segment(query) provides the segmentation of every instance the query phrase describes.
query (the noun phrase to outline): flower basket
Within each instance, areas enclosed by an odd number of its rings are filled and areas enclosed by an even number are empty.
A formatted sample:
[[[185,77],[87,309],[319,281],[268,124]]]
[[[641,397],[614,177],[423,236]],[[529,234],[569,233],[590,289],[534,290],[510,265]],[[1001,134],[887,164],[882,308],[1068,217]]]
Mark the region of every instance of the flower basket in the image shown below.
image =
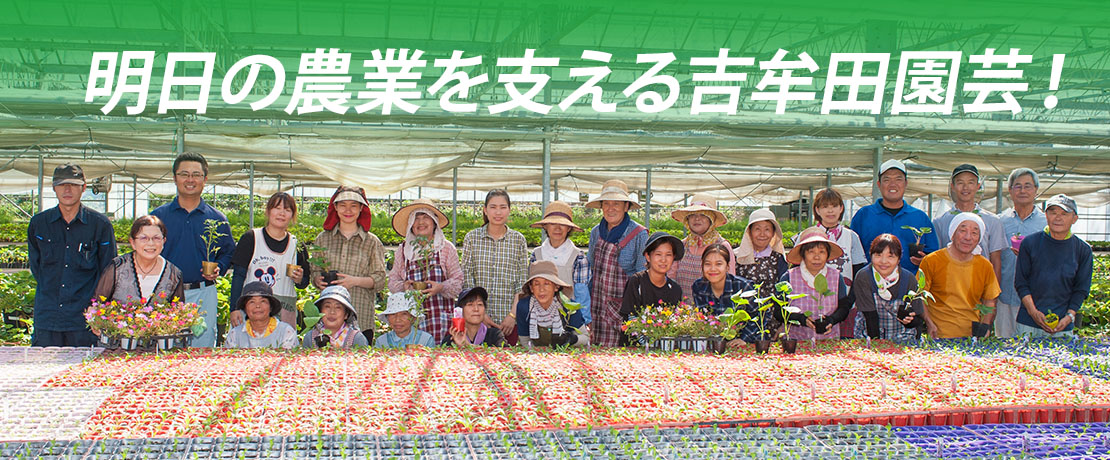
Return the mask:
[[[99,332],[101,337],[100,342],[105,349],[117,349],[129,351],[144,350],[165,350],[185,347],[193,328],[203,328],[204,321],[197,304],[181,302],[178,298],[168,299],[162,294],[155,298],[128,299],[124,302],[102,298],[93,301],[85,316],[90,328]]]
[[[189,339],[193,334],[185,329],[181,332],[173,335],[159,336],[154,336],[150,338],[153,348],[158,351],[164,351],[178,349],[188,348]]]
[[[653,342],[649,345],[649,349],[653,350],[669,352],[677,351],[701,353],[710,353],[723,351],[724,340],[719,337],[705,337],[680,336],[676,337],[663,337]]]

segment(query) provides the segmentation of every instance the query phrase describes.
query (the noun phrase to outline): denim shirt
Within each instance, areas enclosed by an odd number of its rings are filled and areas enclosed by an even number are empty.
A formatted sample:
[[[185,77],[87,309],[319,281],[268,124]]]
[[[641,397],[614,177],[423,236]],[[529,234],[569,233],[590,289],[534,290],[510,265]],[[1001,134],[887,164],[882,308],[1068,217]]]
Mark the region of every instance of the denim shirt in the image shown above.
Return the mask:
[[[65,222],[58,207],[54,207],[32,217],[28,229],[28,264],[37,284],[34,309],[35,327],[45,331],[69,332],[84,330],[87,324],[82,312],[89,306],[102,271],[117,255],[113,228],[106,216],[82,205],[72,222]]]
[[[1015,306],[1022,305],[1015,287],[1015,273],[1017,261],[1017,256],[1009,248],[1011,238],[1016,235],[1028,236],[1044,230],[1047,225],[1045,213],[1035,206],[1032,212],[1025,219],[1021,219],[1012,207],[1004,211],[999,215],[1003,225],[1005,239],[1007,243],[1007,249],[1002,251],[1001,278],[1000,283],[1001,293],[998,300],[1009,305]]]

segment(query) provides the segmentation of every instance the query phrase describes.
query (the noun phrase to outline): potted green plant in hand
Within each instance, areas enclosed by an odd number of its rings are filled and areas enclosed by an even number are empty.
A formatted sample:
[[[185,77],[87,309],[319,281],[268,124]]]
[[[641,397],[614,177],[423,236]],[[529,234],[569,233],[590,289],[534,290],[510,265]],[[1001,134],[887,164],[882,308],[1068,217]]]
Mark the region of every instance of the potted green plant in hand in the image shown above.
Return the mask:
[[[309,255],[309,263],[321,268],[323,278],[323,282],[325,285],[329,285],[338,279],[338,272],[330,269],[330,262],[326,256],[327,249],[317,245],[311,245],[308,247]]]
[[[414,290],[423,291],[429,287],[428,282],[430,279],[430,270],[434,253],[431,240],[424,236],[414,236],[414,259],[420,274],[420,280],[412,280],[412,286]]]
[[[215,219],[206,219],[204,222],[204,230],[201,236],[206,248],[205,258],[202,262],[202,273],[206,276],[211,276],[215,274],[219,264],[214,261],[220,249],[218,245],[219,238],[229,235],[219,231],[219,226],[226,223]]]
[[[922,238],[927,234],[932,233],[933,229],[930,227],[917,228],[912,226],[907,225],[900,228],[907,229],[914,233],[916,242],[909,245],[909,253],[911,257],[916,257],[919,253],[923,253],[925,246],[922,242]]]
[[[907,318],[912,311],[912,303],[917,301],[924,302],[928,301],[931,302],[935,300],[931,293],[925,289],[926,281],[923,273],[919,271],[916,277],[917,287],[907,292],[903,297],[903,303],[898,307],[897,314],[899,320]]]
[[[990,323],[985,323],[977,321],[972,321],[972,336],[977,338],[986,337],[990,329],[991,325]],[[994,312],[994,307],[988,306],[980,303],[975,306],[981,318]]]

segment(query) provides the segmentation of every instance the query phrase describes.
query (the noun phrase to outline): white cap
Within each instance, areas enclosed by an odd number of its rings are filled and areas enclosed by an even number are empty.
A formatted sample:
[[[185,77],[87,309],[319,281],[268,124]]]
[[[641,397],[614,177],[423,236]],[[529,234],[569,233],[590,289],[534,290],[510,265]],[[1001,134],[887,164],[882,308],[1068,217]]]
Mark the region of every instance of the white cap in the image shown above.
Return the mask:
[[[893,168],[901,171],[908,176],[908,173],[905,165],[902,161],[894,159],[890,159],[882,163],[880,167],[879,174],[880,175]]]

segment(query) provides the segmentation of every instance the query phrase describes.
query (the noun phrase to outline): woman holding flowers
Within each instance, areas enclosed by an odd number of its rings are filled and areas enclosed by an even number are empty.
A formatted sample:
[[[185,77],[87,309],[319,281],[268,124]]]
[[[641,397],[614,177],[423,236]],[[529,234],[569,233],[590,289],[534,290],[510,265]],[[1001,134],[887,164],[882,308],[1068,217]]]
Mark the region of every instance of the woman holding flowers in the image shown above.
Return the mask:
[[[161,256],[167,233],[166,227],[158,217],[147,215],[134,220],[129,235],[129,240],[132,252],[116,257],[104,271],[95,290],[95,298],[101,298],[109,302],[113,300],[121,303],[143,299],[150,305],[171,302],[175,299],[184,299],[182,273],[178,268]]]
[[[397,211],[392,218],[393,229],[405,240],[394,252],[394,263],[389,275],[388,285],[390,292],[396,294],[418,289],[425,300],[420,307],[421,314],[416,316],[423,318],[420,329],[431,335],[435,344],[441,342],[447,335],[455,299],[462,290],[463,274],[455,245],[444,238],[442,229],[449,223],[445,214],[436,208],[430,199],[420,198]]]
[[[682,292],[677,282],[667,277],[667,273],[675,260],[682,260],[684,253],[684,247],[680,239],[664,232],[655,232],[648,238],[643,253],[646,260],[646,269],[630,277],[626,283],[620,313],[622,324],[628,321],[631,316],[639,315],[642,308],[658,305],[677,306],[682,300]],[[622,331],[621,346],[629,344],[627,334]]]

